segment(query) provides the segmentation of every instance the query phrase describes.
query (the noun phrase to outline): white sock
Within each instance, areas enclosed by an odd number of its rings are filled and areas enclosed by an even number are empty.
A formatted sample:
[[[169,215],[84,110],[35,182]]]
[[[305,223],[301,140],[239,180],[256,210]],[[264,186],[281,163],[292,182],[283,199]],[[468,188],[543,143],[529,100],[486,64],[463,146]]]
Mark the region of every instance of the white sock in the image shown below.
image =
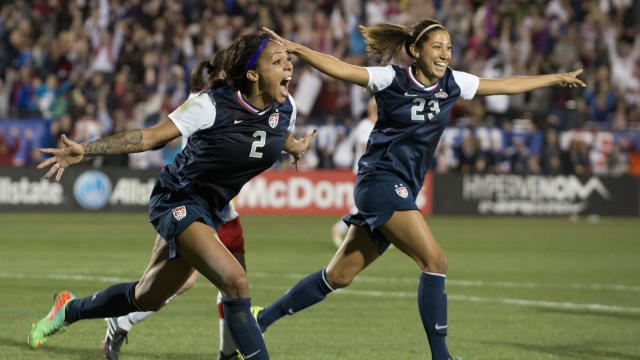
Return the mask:
[[[220,342],[220,351],[225,355],[233,353],[237,348],[237,347],[231,335],[229,328],[225,322],[224,318],[219,318]],[[221,305],[221,300],[222,296],[220,292],[218,292],[217,302],[219,308]]]
[[[127,315],[122,316],[118,317],[117,321],[118,327],[128,332],[132,329],[133,325],[143,320],[154,313],[153,311],[148,311],[146,312],[134,312]]]
[[[133,312],[123,316],[118,317],[117,321],[118,327],[128,332],[132,329],[133,325],[134,325],[140,322],[155,313],[154,311],[147,311],[145,312]],[[178,295],[174,294],[169,298],[165,301],[165,305],[169,303],[169,302]]]

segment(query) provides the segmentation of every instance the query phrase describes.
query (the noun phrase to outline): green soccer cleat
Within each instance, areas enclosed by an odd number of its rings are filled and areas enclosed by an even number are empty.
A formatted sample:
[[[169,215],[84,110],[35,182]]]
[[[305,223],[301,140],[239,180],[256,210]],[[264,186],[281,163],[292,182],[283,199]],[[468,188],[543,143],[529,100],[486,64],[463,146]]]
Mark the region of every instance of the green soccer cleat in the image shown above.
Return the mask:
[[[35,324],[34,325],[28,337],[28,343],[31,348],[36,349],[46,342],[51,335],[62,332],[66,329],[67,325],[65,322],[65,310],[68,303],[76,298],[73,294],[68,291],[63,291],[54,296],[54,304],[49,313]]]
[[[261,332],[263,333],[267,330],[265,329],[263,329],[258,319],[259,315],[264,309],[263,307],[257,306],[252,306],[250,309],[252,315],[258,324],[259,327]]]

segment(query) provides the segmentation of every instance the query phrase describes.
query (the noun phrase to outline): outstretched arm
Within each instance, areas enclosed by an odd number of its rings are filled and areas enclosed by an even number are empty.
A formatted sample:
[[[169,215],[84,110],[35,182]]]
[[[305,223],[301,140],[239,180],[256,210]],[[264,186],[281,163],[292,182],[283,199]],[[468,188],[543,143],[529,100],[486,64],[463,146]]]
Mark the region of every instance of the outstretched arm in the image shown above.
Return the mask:
[[[59,148],[48,148],[40,149],[40,152],[53,155],[52,157],[40,163],[36,168],[41,169],[51,165],[51,167],[43,177],[48,178],[57,172],[55,181],[59,181],[65,169],[70,166],[78,163],[86,157],[100,155],[107,155],[131,153],[144,151],[159,148],[163,146],[168,142],[180,136],[181,133],[171,120],[168,119],[150,128],[130,130],[93,141],[80,144],[68,139],[62,134],[62,146]]]
[[[332,56],[312,50],[300,44],[288,40],[281,37],[271,30],[263,27],[263,30],[269,33],[272,38],[282,43],[287,51],[295,55],[302,60],[326,74],[334,78],[350,82],[365,87],[368,85],[369,77],[368,71],[363,67],[358,66],[346,63]]]
[[[489,79],[481,78],[479,84],[476,94],[477,96],[504,94],[508,95],[521,93],[544,87],[552,86],[556,85],[566,87],[583,87],[587,86],[576,76],[583,72],[581,68],[572,72],[560,74],[554,74],[534,76],[512,76],[500,79]]]

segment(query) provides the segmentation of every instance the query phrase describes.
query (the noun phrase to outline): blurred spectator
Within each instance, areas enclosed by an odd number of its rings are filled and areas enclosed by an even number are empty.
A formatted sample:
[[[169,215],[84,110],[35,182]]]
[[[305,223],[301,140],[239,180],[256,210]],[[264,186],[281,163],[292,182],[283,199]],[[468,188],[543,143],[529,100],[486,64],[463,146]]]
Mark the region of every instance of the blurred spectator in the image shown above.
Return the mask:
[[[506,149],[505,153],[505,157],[508,162],[511,173],[520,174],[524,174],[528,172],[529,168],[529,158],[531,155],[531,151],[526,145],[522,137],[517,136],[513,138],[513,145]]]
[[[0,77],[0,118],[9,116],[11,100],[11,95],[13,87],[14,75],[14,71],[11,69],[7,69],[6,74],[4,78]]]
[[[352,168],[355,174],[358,169],[358,162],[366,149],[369,137],[378,119],[377,106],[375,97],[371,97],[367,103],[367,114],[365,118],[361,120],[349,135],[354,159]]]
[[[10,138],[6,138],[4,131],[0,128],[0,165],[13,165],[13,160],[15,155],[18,151],[20,147],[20,139],[17,127],[10,130]]]
[[[557,175],[562,173],[562,167],[561,160],[562,156],[558,140],[557,132],[553,129],[548,129],[545,134],[545,140],[544,149],[542,153],[541,160],[541,167],[543,171],[547,174]]]
[[[605,32],[604,38],[607,49],[611,71],[611,81],[618,90],[622,92],[632,89],[634,85],[630,76],[633,73],[635,62],[640,56],[640,35],[636,35],[632,45],[627,39],[619,37],[619,29],[614,26],[610,26]]]
[[[575,139],[570,141],[567,155],[566,167],[568,173],[580,175],[587,175],[590,171],[588,146],[585,141],[579,139]]]
[[[46,79],[46,81],[38,86],[35,90],[35,100],[40,111],[43,117],[48,118],[52,118],[52,113],[51,111],[58,98],[69,89],[71,85],[69,81],[65,81],[62,85],[58,85],[58,80],[55,74],[49,74]]]
[[[101,137],[102,133],[102,127],[99,121],[95,115],[96,113],[95,106],[92,104],[88,104],[85,115],[83,116],[75,122],[72,133],[72,138],[77,142],[86,142],[95,140]]]
[[[22,141],[21,146],[17,154],[14,155],[13,162],[13,166],[33,166],[37,164],[40,160],[40,154],[35,145],[35,142],[33,130],[27,128],[24,132],[24,141]]]
[[[614,112],[611,115],[610,119],[611,126],[611,130],[618,131],[627,129],[628,115],[628,111],[626,102],[622,99],[618,99],[616,103]]]
[[[317,150],[319,161],[318,168],[333,168],[333,153],[336,147],[338,140],[338,128],[335,123],[335,116],[329,115],[326,119],[326,123],[318,128],[318,134],[316,138],[317,146]]]
[[[13,90],[13,96],[12,105],[14,105],[17,111],[18,117],[30,117],[36,115],[37,111],[37,106],[33,99],[34,91],[34,82],[32,76],[31,69],[26,65],[22,65],[19,70],[19,79],[14,83]]]
[[[485,148],[481,147],[476,159],[475,168],[475,172],[480,173],[494,173],[498,172],[498,166],[502,159],[501,160],[502,153],[500,145],[500,140],[496,138],[491,138],[489,145]]]
[[[351,138],[347,136],[346,131],[344,127],[339,127],[337,130],[337,144],[334,152],[332,161],[334,168],[342,170],[349,170],[352,168],[354,159],[353,142]]]
[[[450,145],[444,142],[439,142],[434,159],[434,167],[436,172],[441,174],[448,173],[452,169],[456,168],[457,162],[454,151]]]
[[[92,53],[92,61],[89,70],[90,73],[96,72],[111,73],[115,70],[115,66],[118,60],[123,39],[123,27],[125,26],[123,22],[118,22],[115,27],[115,32],[112,36],[105,28],[97,29],[92,29],[91,40],[93,52]],[[106,0],[102,0],[101,2],[106,2]]]
[[[460,146],[457,150],[458,164],[458,171],[462,173],[469,173],[474,170],[477,157],[477,148],[476,141],[469,131],[467,132]]]
[[[592,120],[596,122],[601,128],[606,128],[608,121],[614,110],[615,104],[615,95],[611,89],[608,81],[600,82],[600,87],[597,93],[591,93],[588,97],[589,104],[592,112]]]
[[[57,144],[59,140],[63,134],[66,136],[71,138],[71,135],[73,127],[73,122],[71,116],[68,114],[64,114],[56,121],[51,125],[50,132],[51,137],[50,144]]]
[[[614,144],[611,151],[608,156],[607,160],[608,168],[608,174],[612,176],[621,176],[629,173],[629,161],[628,156],[622,149],[626,148],[628,145],[623,142],[622,144]]]

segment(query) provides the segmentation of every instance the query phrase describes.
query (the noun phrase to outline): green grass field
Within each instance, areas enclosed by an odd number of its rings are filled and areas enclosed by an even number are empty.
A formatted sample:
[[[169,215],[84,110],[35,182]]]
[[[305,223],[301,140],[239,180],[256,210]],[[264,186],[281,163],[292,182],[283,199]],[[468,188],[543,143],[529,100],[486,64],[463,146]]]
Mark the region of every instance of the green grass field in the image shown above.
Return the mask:
[[[447,289],[449,296],[449,349],[465,359],[640,359],[640,220],[602,218],[597,224],[581,220],[574,224],[563,218],[469,218],[435,217],[428,222],[449,258]],[[36,351],[28,349],[26,339],[32,323],[50,311],[52,293],[65,288],[85,297],[115,282],[137,280],[146,265],[155,234],[144,214],[1,214],[0,219],[0,359],[100,359],[105,326],[102,320],[80,321]],[[264,335],[273,360],[431,359],[415,301],[419,270],[408,257],[392,249],[366,270],[350,287],[332,295],[320,304],[274,324]],[[269,304],[303,276],[326,265],[335,251],[328,232],[336,217],[243,217],[253,304]],[[218,323],[215,302],[216,290],[202,277],[193,289],[132,330],[120,359],[215,359],[218,347]]]

